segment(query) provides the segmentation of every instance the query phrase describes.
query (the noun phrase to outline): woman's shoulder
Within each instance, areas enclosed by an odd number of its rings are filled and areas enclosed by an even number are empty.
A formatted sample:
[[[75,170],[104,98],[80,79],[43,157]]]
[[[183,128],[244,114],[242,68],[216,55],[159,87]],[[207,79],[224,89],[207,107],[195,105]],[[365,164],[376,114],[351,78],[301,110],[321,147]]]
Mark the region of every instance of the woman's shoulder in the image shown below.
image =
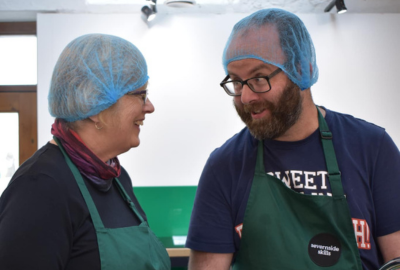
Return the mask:
[[[77,226],[86,216],[84,201],[79,191],[78,185],[73,181],[74,177],[57,145],[48,143],[35,152],[35,154],[22,164],[14,174],[9,184],[0,197],[0,213],[4,214],[4,211],[9,211],[17,209],[27,215],[33,212],[47,212],[54,219],[61,218],[65,220],[71,220],[70,224]]]
[[[26,258],[35,260],[39,255],[47,259],[36,260],[41,269],[55,269],[55,264],[63,268],[70,253],[75,239],[75,235],[83,236],[87,230],[89,215],[78,187],[69,177],[74,177],[65,168],[66,164],[60,151],[56,145],[47,144],[38,150],[33,156],[23,163],[14,175],[10,183],[0,197],[0,238],[7,239],[18,246],[23,246],[25,251],[31,248],[29,252],[23,252]],[[3,245],[1,252],[14,256],[17,249],[12,249],[10,245]]]
[[[64,180],[73,176],[67,165],[62,154],[57,145],[48,143],[38,150],[27,160],[19,167],[11,179],[9,187],[14,185],[23,186],[30,186],[32,189],[32,185],[37,188],[44,188],[44,186],[51,186],[55,185],[59,187],[60,190],[65,189],[69,181]]]

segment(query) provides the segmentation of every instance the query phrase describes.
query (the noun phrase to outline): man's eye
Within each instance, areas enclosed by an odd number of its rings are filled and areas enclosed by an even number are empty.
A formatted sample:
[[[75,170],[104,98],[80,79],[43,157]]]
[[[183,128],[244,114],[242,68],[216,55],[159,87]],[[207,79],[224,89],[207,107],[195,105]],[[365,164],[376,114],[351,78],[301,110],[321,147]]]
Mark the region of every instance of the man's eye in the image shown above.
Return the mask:
[[[234,81],[232,82],[235,87],[241,86],[241,83],[237,81]]]
[[[266,84],[267,82],[267,80],[266,79],[262,77],[257,77],[259,78],[255,78],[253,79],[254,83],[259,84]]]

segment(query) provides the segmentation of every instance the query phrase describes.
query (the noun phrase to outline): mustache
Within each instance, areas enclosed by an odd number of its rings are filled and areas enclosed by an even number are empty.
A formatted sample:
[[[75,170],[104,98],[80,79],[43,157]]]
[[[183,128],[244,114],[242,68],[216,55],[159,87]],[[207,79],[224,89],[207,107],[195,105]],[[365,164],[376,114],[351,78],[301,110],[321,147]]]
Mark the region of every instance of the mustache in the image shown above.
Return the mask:
[[[288,116],[292,116],[296,115],[296,112],[290,112],[290,113],[284,110],[282,111],[280,108],[279,103],[278,106],[277,106],[271,102],[264,100],[265,101],[256,102],[249,104],[244,104],[243,107],[242,111],[247,114],[251,114],[253,112],[257,111],[268,110],[270,111],[272,115],[277,116],[284,115]]]

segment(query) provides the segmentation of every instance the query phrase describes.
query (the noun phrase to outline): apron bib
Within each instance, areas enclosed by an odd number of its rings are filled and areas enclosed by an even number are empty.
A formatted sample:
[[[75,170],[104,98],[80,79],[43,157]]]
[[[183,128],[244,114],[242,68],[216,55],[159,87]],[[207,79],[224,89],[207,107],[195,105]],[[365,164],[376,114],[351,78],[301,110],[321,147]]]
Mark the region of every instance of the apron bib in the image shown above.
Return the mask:
[[[326,269],[349,270],[362,270],[361,262],[350,214],[341,183],[341,179],[332,142],[332,135],[322,115],[318,109],[319,128],[331,186],[332,196],[324,196],[304,195],[288,188],[281,180],[265,173],[263,158],[263,142],[259,140],[255,173],[244,217],[242,235],[240,246],[233,268],[235,270],[248,269],[291,270],[295,269],[308,270]]]
[[[167,270],[171,269],[170,259],[165,248],[154,234],[137,210],[134,204],[117,178],[114,178],[120,193],[123,198],[141,222],[140,226],[135,226],[119,228],[105,228],[100,217],[96,207],[81,175],[66,153],[58,139],[54,137],[66,160],[69,167],[73,174],[88,208],[93,222],[97,237],[101,266],[101,270],[129,270],[133,269],[144,270]]]

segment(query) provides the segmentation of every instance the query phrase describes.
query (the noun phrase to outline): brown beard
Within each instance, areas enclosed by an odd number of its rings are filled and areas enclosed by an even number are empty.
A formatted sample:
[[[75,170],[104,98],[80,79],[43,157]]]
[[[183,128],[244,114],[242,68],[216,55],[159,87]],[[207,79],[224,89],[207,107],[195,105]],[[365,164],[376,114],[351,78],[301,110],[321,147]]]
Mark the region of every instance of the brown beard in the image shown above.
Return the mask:
[[[302,111],[302,97],[300,93],[301,91],[297,85],[290,81],[283,91],[276,104],[266,100],[249,104],[245,104],[241,107],[237,106],[235,102],[234,103],[236,110],[242,120],[246,125],[253,136],[259,140],[270,139],[274,139],[282,135],[291,127],[296,123],[299,118]],[[271,116],[267,118],[257,119],[252,119],[251,112],[254,111],[259,111],[265,108],[271,112]]]

